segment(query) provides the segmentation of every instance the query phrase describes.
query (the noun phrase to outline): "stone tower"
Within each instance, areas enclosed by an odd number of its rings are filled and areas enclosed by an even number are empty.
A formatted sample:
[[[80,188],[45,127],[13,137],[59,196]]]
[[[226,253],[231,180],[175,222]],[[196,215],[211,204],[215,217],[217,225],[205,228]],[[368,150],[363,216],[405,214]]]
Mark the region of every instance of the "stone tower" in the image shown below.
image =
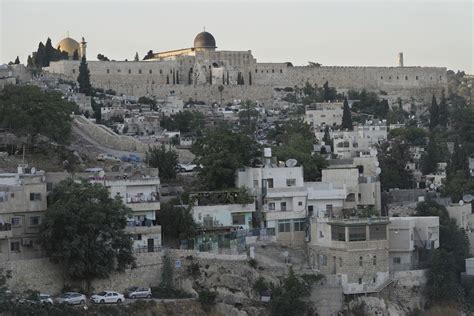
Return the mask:
[[[81,45],[80,47],[81,51],[80,54],[81,58],[84,57],[86,57],[86,53],[87,41],[86,43],[84,37],[82,37]]]
[[[403,54],[403,52],[399,52],[398,55],[398,66],[400,67],[404,67]]]

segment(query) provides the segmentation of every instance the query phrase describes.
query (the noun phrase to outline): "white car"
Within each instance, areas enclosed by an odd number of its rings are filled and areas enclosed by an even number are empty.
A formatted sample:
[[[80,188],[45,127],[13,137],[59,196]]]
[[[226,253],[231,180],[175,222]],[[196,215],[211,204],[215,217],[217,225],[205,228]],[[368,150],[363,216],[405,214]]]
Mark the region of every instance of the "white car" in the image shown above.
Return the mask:
[[[97,294],[92,295],[90,299],[91,302],[94,303],[98,304],[98,303],[102,304],[109,303],[115,303],[119,304],[123,302],[125,300],[124,295],[114,291],[104,291]]]
[[[56,300],[58,304],[62,304],[63,303],[71,305],[76,305],[80,304],[82,305],[86,303],[86,296],[80,293],[74,292],[66,292],[58,297]]]
[[[200,167],[199,166],[190,162],[188,163],[178,163],[176,167],[177,171],[180,172],[187,172],[198,171],[196,170]]]
[[[45,294],[39,294],[39,297],[40,303],[49,305],[53,305],[53,299],[49,296],[51,295]]]
[[[120,162],[122,161],[118,158],[112,155],[108,154],[99,154],[96,159],[98,161],[107,161]]]

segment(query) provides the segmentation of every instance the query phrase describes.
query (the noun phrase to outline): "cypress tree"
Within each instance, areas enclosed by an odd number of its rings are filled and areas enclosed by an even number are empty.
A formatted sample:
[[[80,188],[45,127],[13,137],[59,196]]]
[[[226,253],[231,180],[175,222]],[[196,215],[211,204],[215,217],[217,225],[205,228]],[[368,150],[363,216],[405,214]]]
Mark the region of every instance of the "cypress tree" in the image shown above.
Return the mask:
[[[439,124],[439,108],[436,99],[435,95],[433,93],[432,99],[432,103],[429,111],[430,113],[430,118],[429,129],[432,130]]]
[[[134,61],[139,61],[139,56],[137,51],[134,58]]]
[[[342,124],[342,128],[350,130],[353,130],[353,125],[352,121],[351,112],[348,104],[347,97],[344,101],[343,108]]]
[[[435,141],[433,136],[431,137],[430,138],[429,143],[422,157],[421,166],[421,170],[424,175],[434,173],[437,169],[437,165],[438,161],[439,153],[438,147]]]
[[[36,53],[35,60],[36,66],[39,68],[44,67],[45,55],[45,48],[43,43],[41,42],[40,42]]]
[[[90,74],[86,61],[85,57],[82,57],[82,59],[79,68],[79,75],[77,79],[77,80],[79,84],[79,92],[86,94],[87,96],[91,96],[92,94],[92,87],[90,81]]]
[[[56,51],[53,47],[51,41],[51,40],[48,36],[45,46],[45,51],[44,56],[45,54],[44,64],[45,66],[49,66],[51,61],[56,59]]]
[[[14,62],[14,64],[20,64],[19,56],[17,56]]]
[[[331,139],[329,131],[329,127],[327,125],[325,128],[323,139],[322,139],[325,144],[326,145],[330,145],[332,151],[333,149],[333,143]]]
[[[27,61],[27,67],[30,68],[34,67],[35,66],[32,58],[29,54],[28,56]]]
[[[74,52],[73,56],[73,60],[79,60],[79,56],[77,48]]]
[[[443,90],[439,106],[439,122],[440,126],[447,127],[448,123],[448,109],[446,100],[445,95]]]

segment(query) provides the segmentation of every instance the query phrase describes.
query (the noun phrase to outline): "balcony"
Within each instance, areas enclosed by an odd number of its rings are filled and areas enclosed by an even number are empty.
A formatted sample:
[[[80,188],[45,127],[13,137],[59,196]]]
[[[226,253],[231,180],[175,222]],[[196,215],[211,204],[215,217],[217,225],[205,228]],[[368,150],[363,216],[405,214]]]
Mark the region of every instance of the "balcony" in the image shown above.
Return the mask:
[[[11,238],[12,236],[11,224],[9,223],[3,223],[5,224],[0,224],[0,239],[4,239]]]
[[[125,229],[126,232],[133,234],[143,234],[141,235],[150,234],[161,234],[161,226],[153,222],[155,221],[147,220],[149,221],[133,222],[127,222],[127,226]]]
[[[131,195],[127,194],[126,199],[126,205],[134,211],[138,211],[159,210],[160,208],[160,201],[158,193],[151,193],[153,194],[146,195],[142,194],[136,195]]]
[[[350,226],[355,225],[357,226],[362,225],[383,224],[389,224],[389,221],[390,222],[388,217],[372,217],[368,218],[351,218],[347,219],[339,218],[331,218],[327,219],[328,224],[332,225],[345,226]]]

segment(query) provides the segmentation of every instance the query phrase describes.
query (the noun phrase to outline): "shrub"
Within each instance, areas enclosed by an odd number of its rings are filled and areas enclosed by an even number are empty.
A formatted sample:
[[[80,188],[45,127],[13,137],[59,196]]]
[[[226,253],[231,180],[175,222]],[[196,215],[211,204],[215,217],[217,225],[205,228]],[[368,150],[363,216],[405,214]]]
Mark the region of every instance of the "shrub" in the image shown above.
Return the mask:
[[[255,269],[257,268],[257,261],[255,259],[251,258],[248,262],[249,266]]]
[[[172,288],[164,286],[160,286],[156,287],[152,287],[151,289],[153,298],[166,299],[173,299],[190,298],[193,296],[192,295],[179,289]]]
[[[203,309],[207,311],[209,310],[211,306],[215,304],[215,300],[217,296],[217,292],[208,290],[209,289],[205,289],[198,291],[198,300],[200,303]]]

